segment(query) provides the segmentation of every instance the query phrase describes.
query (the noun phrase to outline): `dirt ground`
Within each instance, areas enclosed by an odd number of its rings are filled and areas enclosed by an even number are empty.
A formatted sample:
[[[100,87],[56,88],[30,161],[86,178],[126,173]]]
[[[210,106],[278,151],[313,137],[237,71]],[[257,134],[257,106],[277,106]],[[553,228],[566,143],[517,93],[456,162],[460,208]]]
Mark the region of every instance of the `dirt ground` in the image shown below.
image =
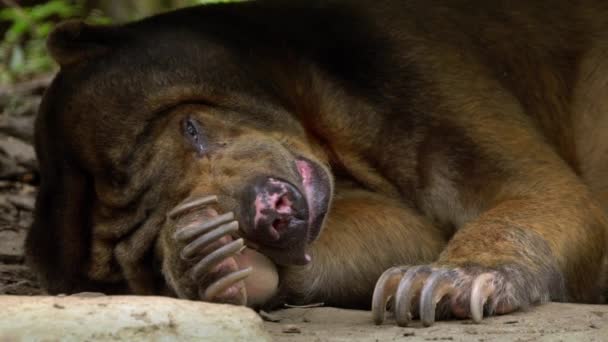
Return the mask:
[[[262,314],[266,328],[277,341],[390,341],[394,340],[415,341],[608,341],[608,306],[581,305],[552,303],[529,311],[485,320],[481,325],[475,325],[467,321],[441,322],[429,328],[422,328],[418,322],[407,328],[396,327],[390,320],[382,326],[373,326],[369,312],[326,308],[295,308]],[[32,221],[32,214],[38,178],[32,143],[33,120],[44,87],[50,79],[46,76],[10,89],[0,88],[0,294],[34,295],[43,293],[32,274],[24,264],[23,244],[27,230]]]
[[[608,341],[608,306],[551,303],[528,311],[484,320],[481,324],[473,324],[469,321],[440,322],[426,329],[418,322],[413,322],[411,327],[402,328],[396,326],[391,320],[380,326],[373,325],[370,312],[365,311],[344,310],[333,308],[293,309],[273,312],[271,317],[279,322],[265,322],[266,327],[276,341],[292,341],[296,342],[321,341],[474,341],[482,342],[487,341]]]

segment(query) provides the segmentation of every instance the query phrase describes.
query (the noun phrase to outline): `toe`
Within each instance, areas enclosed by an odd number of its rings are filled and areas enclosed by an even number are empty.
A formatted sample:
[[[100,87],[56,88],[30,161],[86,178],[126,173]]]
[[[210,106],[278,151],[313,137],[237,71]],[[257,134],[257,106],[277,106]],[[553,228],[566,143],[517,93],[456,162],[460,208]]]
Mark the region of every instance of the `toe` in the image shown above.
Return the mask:
[[[400,282],[395,295],[395,317],[396,321],[399,326],[407,326],[412,318],[414,312],[412,305],[417,297],[419,297],[420,291],[425,280],[431,272],[431,268],[427,266],[416,266],[407,271]]]
[[[375,324],[382,324],[385,318],[386,306],[390,298],[393,296],[400,281],[407,268],[406,266],[397,266],[389,269],[383,273],[377,282],[374,291],[372,301],[372,313]]]
[[[191,276],[194,281],[198,281],[208,273],[213,267],[223,260],[233,255],[238,252],[244,248],[244,242],[242,238],[237,240],[233,241],[212,252],[206,256],[201,260],[193,267],[191,272]]]
[[[168,218],[174,219],[194,209],[208,205],[217,203],[217,196],[206,196],[204,197],[198,197],[194,199],[188,199],[182,203],[178,205],[167,214]]]
[[[450,270],[440,270],[432,273],[426,281],[422,289],[420,301],[420,317],[424,326],[430,326],[435,322],[435,318],[437,306],[437,303],[446,296],[455,294],[455,289],[453,283],[454,276]]]
[[[470,308],[471,316],[474,322],[480,323],[483,318],[484,308],[487,301],[490,296],[495,290],[494,283],[495,276],[490,273],[483,273],[475,278],[472,285],[471,289],[470,304]]]

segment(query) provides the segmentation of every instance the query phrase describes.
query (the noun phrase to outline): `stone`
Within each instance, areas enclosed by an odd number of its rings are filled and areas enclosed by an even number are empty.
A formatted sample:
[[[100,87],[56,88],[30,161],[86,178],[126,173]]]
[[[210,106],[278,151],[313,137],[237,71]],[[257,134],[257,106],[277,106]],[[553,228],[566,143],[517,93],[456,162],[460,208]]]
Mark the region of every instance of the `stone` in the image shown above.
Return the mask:
[[[271,341],[270,336],[264,331],[261,318],[251,309],[230,305],[215,304],[162,297],[144,296],[67,296],[63,297],[45,296],[0,296],[0,341],[152,341]]]
[[[0,262],[13,263],[22,261],[24,253],[23,247],[26,236],[26,230],[10,229],[0,229]]]
[[[0,179],[7,179],[17,177],[23,174],[37,170],[37,163],[34,150],[32,146],[19,139],[13,137],[0,134]]]

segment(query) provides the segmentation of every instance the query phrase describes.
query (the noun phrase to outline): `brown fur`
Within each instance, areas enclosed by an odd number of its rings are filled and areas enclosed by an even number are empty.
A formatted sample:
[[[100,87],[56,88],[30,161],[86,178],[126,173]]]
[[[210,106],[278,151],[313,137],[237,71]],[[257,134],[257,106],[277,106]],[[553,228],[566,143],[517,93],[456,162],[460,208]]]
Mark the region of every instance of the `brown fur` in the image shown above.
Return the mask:
[[[392,1],[371,4],[364,1],[265,1],[187,9],[119,27],[91,27],[71,23],[57,30],[48,43],[62,70],[47,93],[38,118],[36,146],[43,175],[35,222],[27,242],[28,258],[51,293],[99,289],[107,292],[162,293],[197,298],[197,284],[185,278],[191,266],[177,257],[182,246],[171,239],[176,228],[165,214],[187,197],[218,195],[217,212],[243,212],[242,192],[256,175],[271,175],[295,182],[294,153],[309,159],[334,178],[332,204],[320,238],[308,247],[314,260],[306,266],[279,266],[280,290],[268,304],[321,302],[348,307],[369,307],[374,284],[383,271],[395,265],[430,265],[432,271],[452,282],[451,304],[441,316],[467,316],[471,282],[480,274],[493,274],[496,286],[486,311],[503,313],[547,300],[599,302],[606,283],[608,247],[608,46],[608,5],[603,1],[520,1],[492,3],[481,1]],[[186,116],[201,121],[209,140],[205,155],[195,155],[177,128]]]

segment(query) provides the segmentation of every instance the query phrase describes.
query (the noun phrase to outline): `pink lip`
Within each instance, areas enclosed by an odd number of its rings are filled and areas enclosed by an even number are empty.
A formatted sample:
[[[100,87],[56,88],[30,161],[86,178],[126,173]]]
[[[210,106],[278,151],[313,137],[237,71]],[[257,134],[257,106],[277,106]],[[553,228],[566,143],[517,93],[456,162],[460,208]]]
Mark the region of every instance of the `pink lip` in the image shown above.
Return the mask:
[[[307,162],[303,160],[296,160],[296,166],[302,179],[302,185],[304,190],[304,194],[309,208],[309,225],[312,224],[314,218],[316,214],[314,211],[314,206],[311,201],[313,197],[315,190],[312,179],[313,175],[313,170],[311,165]]]

